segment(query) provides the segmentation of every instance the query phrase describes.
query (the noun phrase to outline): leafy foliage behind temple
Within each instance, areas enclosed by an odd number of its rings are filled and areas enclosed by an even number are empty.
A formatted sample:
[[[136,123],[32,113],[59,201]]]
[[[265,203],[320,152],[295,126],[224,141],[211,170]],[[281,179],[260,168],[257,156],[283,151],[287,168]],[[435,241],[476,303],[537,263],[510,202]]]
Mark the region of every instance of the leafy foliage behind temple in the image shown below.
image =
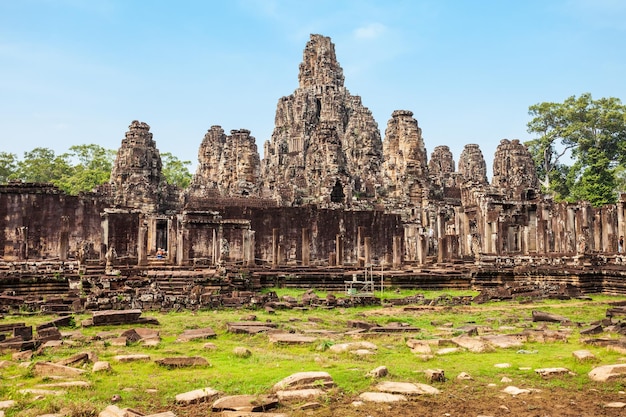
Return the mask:
[[[618,192],[626,192],[626,185],[624,173],[626,166],[626,108],[618,98],[611,97],[594,100],[588,92],[579,97],[571,96],[562,103],[543,102],[529,107],[529,114],[534,117],[528,124],[528,131],[539,136],[526,143],[535,161],[537,172],[545,192],[553,194],[557,200],[575,201],[586,200],[597,206],[616,202]]]
[[[52,183],[68,194],[75,195],[81,192],[87,192],[92,190],[96,187],[109,181],[116,152],[93,144],[77,145],[70,147],[68,152],[58,155],[52,150],[48,148],[39,147],[24,153],[24,157],[20,160],[14,153],[0,152],[0,183],[5,183],[11,180],[20,180],[26,182]],[[187,186],[192,176],[187,169],[188,161],[180,161],[172,155],[164,154],[163,172],[169,184]]]

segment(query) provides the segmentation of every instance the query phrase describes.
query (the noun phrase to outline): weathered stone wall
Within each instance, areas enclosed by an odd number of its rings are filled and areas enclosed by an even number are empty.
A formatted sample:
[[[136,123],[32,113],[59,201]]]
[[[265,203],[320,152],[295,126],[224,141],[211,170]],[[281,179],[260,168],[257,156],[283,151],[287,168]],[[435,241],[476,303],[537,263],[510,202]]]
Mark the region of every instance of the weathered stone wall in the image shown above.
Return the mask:
[[[62,259],[75,258],[81,249],[87,258],[99,258],[101,250],[101,226],[100,212],[106,207],[99,198],[87,195],[79,196],[67,196],[52,185],[12,183],[0,186],[0,255],[6,260],[47,259]]]

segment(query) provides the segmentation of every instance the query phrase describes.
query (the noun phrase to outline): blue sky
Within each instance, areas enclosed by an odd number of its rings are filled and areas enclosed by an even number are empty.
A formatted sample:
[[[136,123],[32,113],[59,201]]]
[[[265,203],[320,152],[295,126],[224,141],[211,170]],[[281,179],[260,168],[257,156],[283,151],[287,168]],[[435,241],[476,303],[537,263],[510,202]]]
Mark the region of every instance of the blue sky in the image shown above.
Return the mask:
[[[263,143],[271,137],[277,100],[295,91],[302,53],[311,32],[331,37],[345,76],[345,86],[372,111],[382,135],[394,109],[412,110],[422,129],[428,156],[437,145],[449,145],[456,161],[466,143],[479,143],[489,166],[501,138],[530,140],[526,127],[529,105],[545,101],[560,101],[589,91],[594,98],[613,96],[626,101],[626,2],[619,0],[526,0],[522,1],[452,0],[317,0],[145,1],[131,0],[0,0],[0,151],[22,154],[36,147],[48,147],[61,154],[73,145],[94,143],[109,149],[118,149],[132,119],[148,123],[161,152],[169,152],[196,165],[198,148],[206,131],[215,124],[227,131],[244,128],[251,130],[263,158]]]

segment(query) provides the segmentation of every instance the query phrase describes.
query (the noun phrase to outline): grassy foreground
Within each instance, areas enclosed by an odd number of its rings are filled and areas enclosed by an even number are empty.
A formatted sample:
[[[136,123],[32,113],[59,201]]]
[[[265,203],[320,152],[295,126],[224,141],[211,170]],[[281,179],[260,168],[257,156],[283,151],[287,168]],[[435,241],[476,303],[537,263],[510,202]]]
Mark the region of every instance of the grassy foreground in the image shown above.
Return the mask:
[[[138,343],[127,346],[114,346],[95,337],[102,332],[122,332],[136,325],[60,329],[76,333],[61,346],[44,350],[31,361],[58,361],[80,352],[92,352],[98,359],[111,362],[112,371],[107,373],[86,373],[79,379],[92,383],[90,388],[63,388],[68,392],[61,396],[21,394],[19,390],[57,381],[49,378],[35,376],[31,365],[25,367],[13,362],[0,367],[0,401],[16,400],[18,405],[5,410],[6,417],[39,415],[59,412],[74,417],[95,415],[109,404],[115,394],[122,398],[117,405],[151,413],[172,409],[176,394],[209,386],[228,395],[269,393],[275,383],[294,373],[304,371],[327,371],[338,385],[334,395],[349,396],[372,389],[374,381],[365,374],[380,365],[388,366],[390,374],[387,380],[428,383],[423,372],[427,369],[443,369],[449,381],[436,385],[440,388],[457,383],[456,376],[462,372],[470,373],[477,387],[493,384],[544,389],[556,387],[578,390],[589,388],[617,392],[625,389],[624,381],[597,385],[589,380],[587,373],[596,366],[623,362],[625,353],[583,343],[589,336],[580,336],[580,329],[605,318],[609,302],[625,299],[595,294],[591,301],[573,300],[564,301],[548,300],[534,303],[496,302],[480,305],[424,308],[410,311],[400,307],[370,307],[343,309],[278,310],[274,315],[261,310],[230,310],[162,313],[144,312],[144,316],[158,318],[160,326],[145,326],[160,330],[161,342],[155,347],[146,347]],[[479,333],[504,334],[539,328],[569,331],[567,341],[548,343],[527,342],[522,348],[498,349],[483,353],[459,352],[436,356],[426,361],[418,358],[405,343],[409,339],[448,339],[460,334],[459,328],[468,325],[479,325]],[[226,323],[240,320],[251,313],[260,321],[271,321],[284,331],[316,335],[318,341],[305,345],[278,345],[270,343],[266,334],[248,335],[227,333]],[[360,320],[385,325],[393,322],[404,323],[422,330],[417,333],[399,333],[358,336],[346,335],[348,320]],[[377,345],[378,349],[372,356],[358,357],[351,353],[333,353],[328,349],[331,344],[366,340]],[[177,356],[202,356],[210,363],[209,367],[169,369],[158,366],[153,360]],[[185,329],[212,327],[218,335],[215,339],[181,342],[175,340]],[[558,323],[533,323],[530,316],[533,309],[565,316],[576,324],[568,327]],[[24,322],[34,326],[55,318],[47,315],[6,316],[0,323]],[[576,374],[544,379],[535,373],[534,368],[564,367]],[[125,363],[114,362],[114,355],[141,353],[150,355],[152,361]],[[572,351],[588,349],[598,357],[595,361],[581,363],[573,358]],[[239,346],[246,347],[253,353],[246,358],[235,355],[233,349]],[[429,300],[445,293],[419,291]],[[475,295],[475,292],[447,291],[450,296]],[[11,352],[0,352],[0,361],[12,361]],[[594,337],[617,338],[621,335],[605,333]],[[290,291],[278,295],[300,296],[302,292]],[[403,292],[385,297],[413,295],[417,292]],[[510,368],[498,368],[493,365],[509,362]],[[205,349],[206,342],[213,342],[217,349]],[[76,323],[91,316],[77,314]],[[511,378],[512,384],[502,384],[502,377]],[[91,372],[91,363],[83,368]]]

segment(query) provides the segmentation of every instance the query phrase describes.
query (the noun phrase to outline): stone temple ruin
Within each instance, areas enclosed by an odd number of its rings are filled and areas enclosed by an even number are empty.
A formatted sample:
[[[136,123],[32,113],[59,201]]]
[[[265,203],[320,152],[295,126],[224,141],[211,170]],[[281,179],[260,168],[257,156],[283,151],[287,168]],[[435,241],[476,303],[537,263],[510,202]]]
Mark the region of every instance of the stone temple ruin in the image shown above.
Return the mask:
[[[380,275],[384,286],[432,288],[494,287],[511,281],[544,282],[576,287],[585,291],[626,292],[624,281],[626,258],[618,250],[618,236],[626,234],[625,215],[626,197],[616,204],[594,209],[588,202],[558,203],[541,193],[532,158],[524,145],[517,140],[502,139],[493,158],[492,182],[488,183],[485,159],[478,145],[467,144],[456,163],[448,146],[436,146],[428,158],[421,130],[411,110],[394,110],[382,137],[370,110],[344,87],[344,76],[330,38],[311,34],[300,65],[298,89],[278,101],[273,134],[265,144],[263,160],[249,129],[231,130],[229,135],[219,126],[211,126],[199,146],[197,170],[188,189],[182,190],[165,183],[159,151],[148,124],[133,120],[119,148],[109,183],[90,193],[69,197],[50,184],[11,183],[0,186],[0,290],[4,304],[24,301],[29,294],[81,294],[83,306],[94,293],[106,299],[104,307],[114,307],[118,299],[144,308],[152,302],[204,303],[217,293],[249,291],[272,285],[343,289],[347,281],[361,282],[368,274]],[[106,298],[115,290],[128,297]],[[156,257],[161,247],[165,255]]]

